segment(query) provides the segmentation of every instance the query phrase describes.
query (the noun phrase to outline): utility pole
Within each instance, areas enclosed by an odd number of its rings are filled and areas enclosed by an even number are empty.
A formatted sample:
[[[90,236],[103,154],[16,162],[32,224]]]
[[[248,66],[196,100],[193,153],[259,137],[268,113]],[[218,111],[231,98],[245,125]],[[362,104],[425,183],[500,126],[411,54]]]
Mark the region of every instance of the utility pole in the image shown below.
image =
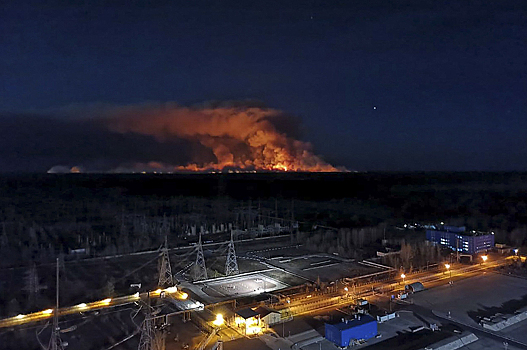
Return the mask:
[[[231,232],[231,239],[229,243],[228,249],[228,253],[226,262],[225,273],[228,276],[238,274],[239,272],[235,250],[232,230]]]
[[[59,304],[59,260],[57,257],[56,262],[56,304],[54,312],[53,327],[50,341],[48,346],[48,350],[64,350],[64,346],[60,337],[60,330],[58,322]]]
[[[457,261],[458,263],[460,259],[459,248],[459,237],[456,233],[456,249],[457,257]]]
[[[160,257],[159,270],[159,274],[158,287],[162,288],[171,287],[174,285],[173,276],[172,274],[170,262],[168,250],[167,236],[165,234],[165,242]]]

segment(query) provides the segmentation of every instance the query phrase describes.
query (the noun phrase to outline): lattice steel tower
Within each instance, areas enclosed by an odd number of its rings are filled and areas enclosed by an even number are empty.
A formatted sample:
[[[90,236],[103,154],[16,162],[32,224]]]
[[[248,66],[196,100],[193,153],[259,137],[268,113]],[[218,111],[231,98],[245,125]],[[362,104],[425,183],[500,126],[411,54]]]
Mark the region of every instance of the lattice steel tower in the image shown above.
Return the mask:
[[[152,312],[150,304],[150,299],[148,296],[148,300],[143,305],[145,308],[145,318],[142,323],[141,328],[141,332],[138,350],[151,350],[153,349],[154,327],[153,328]]]
[[[171,267],[169,256],[167,238],[165,234],[165,242],[160,256],[159,269],[159,276],[158,287],[162,288],[171,287],[175,284],[174,283]]]
[[[226,276],[238,274],[239,272],[237,261],[234,244],[232,230],[231,233],[231,239],[228,246],[228,253],[226,261],[225,272]]]
[[[207,279],[208,277],[202,245],[201,238],[201,234],[200,232],[199,239],[197,249],[197,253],[196,260],[194,268],[194,280],[200,280]]]
[[[64,350],[64,346],[60,337],[60,330],[58,322],[59,302],[59,260],[57,257],[56,262],[56,306],[54,311],[53,326],[52,332],[50,340],[48,347],[48,350]]]

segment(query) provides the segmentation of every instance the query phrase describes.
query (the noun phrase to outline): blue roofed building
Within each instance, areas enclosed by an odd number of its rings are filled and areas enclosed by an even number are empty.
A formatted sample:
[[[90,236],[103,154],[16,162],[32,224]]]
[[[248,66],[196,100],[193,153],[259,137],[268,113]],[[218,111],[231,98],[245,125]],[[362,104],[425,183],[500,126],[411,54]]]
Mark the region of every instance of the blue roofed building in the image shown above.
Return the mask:
[[[325,323],[325,338],[340,347],[347,347],[355,341],[363,339],[366,340],[375,337],[377,334],[377,321],[372,317],[368,315],[357,315],[357,318],[334,324]]]
[[[460,227],[443,225],[439,225],[426,230],[426,239],[431,242],[445,246],[455,251],[458,251],[462,253],[473,254],[488,250],[494,247],[494,234],[489,232],[467,231],[464,226]]]

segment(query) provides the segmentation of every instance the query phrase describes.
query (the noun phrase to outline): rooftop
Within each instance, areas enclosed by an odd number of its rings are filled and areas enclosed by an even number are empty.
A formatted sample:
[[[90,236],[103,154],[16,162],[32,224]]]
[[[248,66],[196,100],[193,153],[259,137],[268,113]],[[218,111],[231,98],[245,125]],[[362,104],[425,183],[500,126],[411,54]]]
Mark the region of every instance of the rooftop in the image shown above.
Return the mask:
[[[358,315],[357,318],[356,318],[335,324],[331,324],[339,330],[344,330],[358,326],[364,324],[372,322],[376,322],[376,320],[372,317],[368,315]]]
[[[271,313],[279,313],[278,311],[264,307],[260,306],[253,311],[257,312],[260,316],[260,317],[264,317]]]
[[[252,318],[250,317],[255,317],[259,315],[259,313],[249,308],[245,309],[242,309],[235,312],[238,315],[245,319]]]

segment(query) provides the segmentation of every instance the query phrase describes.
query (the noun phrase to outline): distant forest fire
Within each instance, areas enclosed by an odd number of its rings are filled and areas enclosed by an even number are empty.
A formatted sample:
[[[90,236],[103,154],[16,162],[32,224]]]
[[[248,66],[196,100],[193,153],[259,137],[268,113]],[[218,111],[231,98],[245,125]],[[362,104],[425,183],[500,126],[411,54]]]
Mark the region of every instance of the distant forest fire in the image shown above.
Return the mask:
[[[122,133],[133,133],[152,136],[159,142],[175,140],[184,140],[199,145],[200,151],[191,154],[191,160],[185,164],[169,164],[154,159],[149,162],[135,164],[136,169],[150,171],[247,171],[290,171],[313,172],[331,172],[340,171],[313,153],[311,144],[301,141],[289,136],[287,131],[296,132],[294,123],[290,122],[290,118],[277,110],[258,107],[203,107],[195,108],[175,106],[165,106],[161,107],[127,110],[122,110],[103,121],[111,131]]]

